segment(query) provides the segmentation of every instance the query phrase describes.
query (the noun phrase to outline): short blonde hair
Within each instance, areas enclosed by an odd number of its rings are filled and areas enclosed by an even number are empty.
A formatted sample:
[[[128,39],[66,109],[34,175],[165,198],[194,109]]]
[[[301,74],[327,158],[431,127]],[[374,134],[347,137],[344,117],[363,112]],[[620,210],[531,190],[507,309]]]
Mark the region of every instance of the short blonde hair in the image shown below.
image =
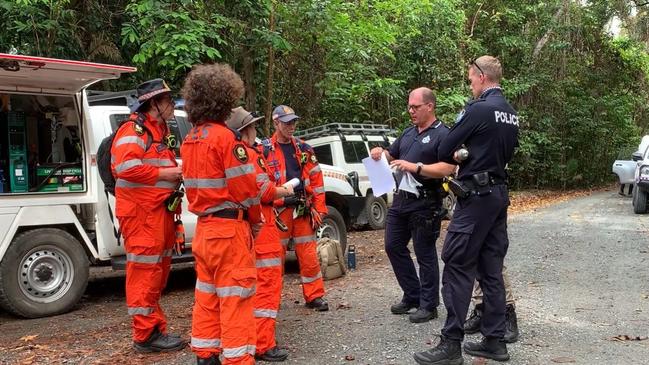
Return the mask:
[[[473,67],[476,72],[481,72],[490,80],[494,82],[500,82],[502,78],[502,66],[499,60],[492,56],[485,55],[478,58],[472,62],[471,67]]]

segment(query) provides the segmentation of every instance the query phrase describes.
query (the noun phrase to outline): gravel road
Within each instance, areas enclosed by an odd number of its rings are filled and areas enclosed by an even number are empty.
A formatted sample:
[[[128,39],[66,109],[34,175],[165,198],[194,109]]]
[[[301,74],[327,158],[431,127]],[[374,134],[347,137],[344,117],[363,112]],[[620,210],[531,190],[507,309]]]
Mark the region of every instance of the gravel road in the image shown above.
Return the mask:
[[[510,216],[510,249],[506,262],[510,270],[521,331],[520,342],[509,346],[511,357],[510,364],[645,364],[649,362],[649,331],[648,216],[633,215],[630,199],[618,196],[615,191],[607,191]],[[318,314],[304,308],[295,264],[288,266],[278,328],[278,342],[291,352],[287,364],[329,365],[334,364],[414,364],[412,353],[433,346],[445,317],[445,310],[440,306],[440,319],[424,324],[411,324],[406,317],[389,314],[389,306],[400,298],[400,293],[383,249],[383,231],[351,232],[349,238],[357,247],[358,269],[343,278],[326,282],[331,311]],[[131,351],[129,319],[125,312],[122,274],[99,269],[93,271],[93,279],[78,309],[68,314],[44,319],[22,320],[0,311],[0,364],[30,364],[53,363],[88,364],[140,363],[145,364],[192,364],[194,359],[189,350],[171,354],[139,355]],[[194,278],[192,268],[173,271],[163,303],[173,330],[189,337]],[[465,364],[481,364],[492,363],[465,355]],[[478,339],[477,334],[467,338]]]

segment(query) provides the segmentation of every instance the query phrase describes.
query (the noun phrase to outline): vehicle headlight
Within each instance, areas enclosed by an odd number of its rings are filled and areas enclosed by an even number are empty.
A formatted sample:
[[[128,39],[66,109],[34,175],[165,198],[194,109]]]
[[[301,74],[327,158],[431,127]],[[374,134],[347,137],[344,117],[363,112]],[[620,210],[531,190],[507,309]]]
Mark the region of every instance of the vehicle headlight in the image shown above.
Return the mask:
[[[649,178],[649,166],[641,166],[640,171],[640,176],[645,178]]]

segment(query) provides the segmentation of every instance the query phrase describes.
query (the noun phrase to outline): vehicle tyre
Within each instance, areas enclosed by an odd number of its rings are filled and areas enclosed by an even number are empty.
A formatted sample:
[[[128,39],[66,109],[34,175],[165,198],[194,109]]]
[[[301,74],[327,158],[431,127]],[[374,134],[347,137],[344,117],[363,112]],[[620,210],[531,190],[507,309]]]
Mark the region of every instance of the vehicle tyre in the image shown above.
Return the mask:
[[[632,202],[634,210],[634,213],[639,214],[645,214],[647,211],[647,192],[639,188],[637,184],[633,187],[633,200]]]
[[[371,228],[375,230],[384,229],[386,224],[387,212],[388,209],[386,201],[380,197],[376,197],[372,194],[368,194],[366,199],[365,210],[367,215],[368,223]]]
[[[446,212],[445,216],[442,217],[443,220],[449,220],[452,218],[456,204],[457,204],[457,199],[453,193],[449,192],[446,197],[443,198],[442,205]]]
[[[318,239],[326,237],[339,241],[341,245],[343,252],[346,250],[347,238],[346,226],[342,215],[337,209],[331,206],[327,206],[328,210],[328,214],[323,219],[323,223],[316,233]]]
[[[81,244],[74,236],[64,230],[53,228],[42,228],[24,232],[15,237],[0,264],[0,305],[10,313],[27,318],[37,318],[64,313],[71,310],[80,299],[86,289],[89,273],[89,261]]]

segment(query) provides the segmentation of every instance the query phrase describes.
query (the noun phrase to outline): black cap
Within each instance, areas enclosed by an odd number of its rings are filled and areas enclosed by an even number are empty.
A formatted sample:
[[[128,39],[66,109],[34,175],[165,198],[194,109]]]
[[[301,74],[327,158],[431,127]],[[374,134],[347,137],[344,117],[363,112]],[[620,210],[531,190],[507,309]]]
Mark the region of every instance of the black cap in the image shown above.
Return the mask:
[[[156,96],[165,93],[170,93],[171,90],[164,80],[160,78],[156,78],[158,79],[149,80],[142,83],[137,87],[136,94],[137,98],[137,102],[133,104],[130,108],[132,112],[137,112],[143,104],[147,101]]]

